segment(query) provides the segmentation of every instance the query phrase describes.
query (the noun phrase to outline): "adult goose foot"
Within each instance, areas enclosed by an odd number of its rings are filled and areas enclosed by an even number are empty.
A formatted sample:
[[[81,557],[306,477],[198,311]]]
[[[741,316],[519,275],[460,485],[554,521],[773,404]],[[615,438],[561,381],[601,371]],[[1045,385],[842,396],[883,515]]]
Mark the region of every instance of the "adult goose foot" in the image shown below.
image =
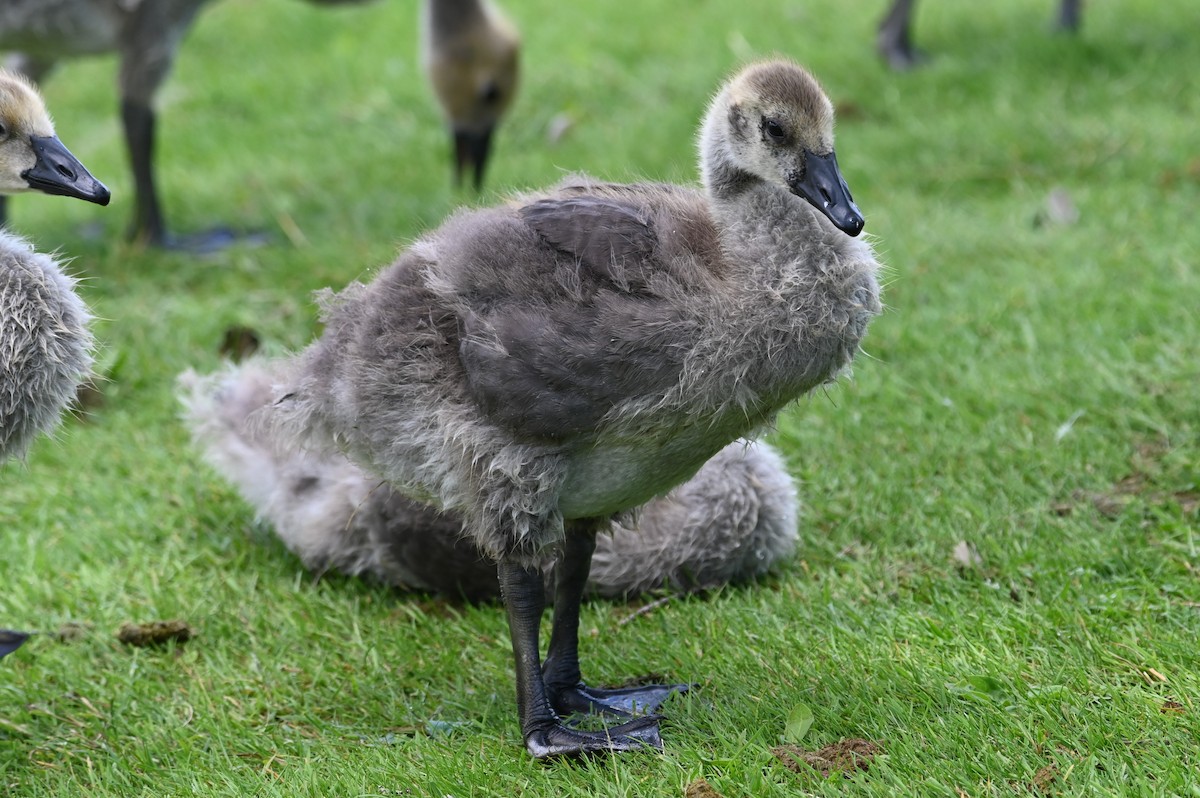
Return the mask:
[[[0,629],[0,659],[18,649],[30,636],[26,633],[18,632],[4,629]]]
[[[155,236],[142,236],[135,232],[132,237],[145,245],[169,251],[198,255],[214,254],[234,245],[261,246],[268,243],[268,234],[260,232],[238,232],[226,227],[218,227],[213,229],[193,233],[181,234],[165,232]]]

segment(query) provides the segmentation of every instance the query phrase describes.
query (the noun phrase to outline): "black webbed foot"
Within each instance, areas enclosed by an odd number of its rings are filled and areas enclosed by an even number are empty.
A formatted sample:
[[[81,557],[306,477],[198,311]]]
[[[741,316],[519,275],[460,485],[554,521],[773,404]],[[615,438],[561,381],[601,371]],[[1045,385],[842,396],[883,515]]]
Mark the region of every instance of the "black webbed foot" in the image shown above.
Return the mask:
[[[164,250],[201,255],[213,254],[234,245],[262,246],[270,241],[266,233],[240,233],[226,227],[220,227],[200,232],[184,234],[165,233],[159,236],[145,239],[147,244]]]
[[[653,715],[638,718],[623,724],[600,731],[586,731],[571,728],[558,722],[525,733],[525,745],[530,754],[539,759],[554,757],[652,750],[661,752],[663,745],[658,725],[660,716]]]
[[[0,658],[10,654],[18,648],[29,638],[29,634],[5,629],[0,629]]]
[[[662,703],[673,694],[682,694],[688,692],[692,685],[681,684],[673,685],[651,684],[620,688],[594,688],[580,682],[573,686],[559,689],[549,688],[551,702],[556,712],[564,716],[576,713],[598,714],[629,718],[642,716],[655,712]]]

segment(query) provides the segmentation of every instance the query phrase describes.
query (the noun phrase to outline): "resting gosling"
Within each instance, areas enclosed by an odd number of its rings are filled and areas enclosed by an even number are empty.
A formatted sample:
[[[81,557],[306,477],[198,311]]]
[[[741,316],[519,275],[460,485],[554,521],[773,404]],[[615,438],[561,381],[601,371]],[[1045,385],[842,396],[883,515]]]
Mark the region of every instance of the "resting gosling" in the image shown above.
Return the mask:
[[[75,280],[65,275],[51,256],[35,252],[23,239],[0,231],[0,462],[23,456],[35,436],[52,428],[74,395],[79,381],[91,368],[92,338],[87,326],[91,315],[74,291]],[[59,140],[37,89],[21,77],[0,69],[0,193],[11,194],[35,191],[78,198],[106,205],[111,197],[106,187],[99,183]],[[28,635],[0,629],[0,658],[15,650]]]
[[[421,36],[422,62],[453,137],[456,183],[461,185],[465,171],[472,170],[475,190],[481,189],[494,130],[515,96],[518,74],[519,38],[514,27],[489,0],[424,0],[422,9]]]
[[[433,592],[474,602],[499,598],[496,570],[462,534],[461,518],[407,498],[366,473],[340,453],[288,452],[256,419],[274,400],[272,387],[286,380],[287,363],[254,360],[202,378],[190,371],[180,377],[187,420],[194,440],[216,471],[229,481],[309,569],[369,576],[399,589]],[[637,512],[636,525],[615,525],[611,534],[599,537],[586,592],[606,597],[625,597],[659,587],[692,592],[755,579],[795,549],[797,504],[795,488],[780,457],[766,445],[736,440],[717,453],[693,478],[662,497],[653,498]]]
[[[880,310],[877,261],[869,244],[856,237],[865,225],[838,168],[833,146],[833,107],[814,77],[792,62],[777,60],[752,64],[727,82],[711,104],[699,134],[703,191],[668,184],[605,184],[578,177],[496,208],[460,211],[408,249],[369,285],[356,284],[326,302],[326,331],[302,356],[295,375],[268,414],[304,448],[344,451],[355,463],[407,495],[460,514],[465,532],[497,566],[514,648],[518,713],[526,747],[534,757],[661,747],[657,716],[638,717],[597,733],[562,723],[562,714],[590,710],[623,717],[653,708],[679,685],[601,691],[583,684],[578,655],[579,609],[597,536],[625,513],[687,480],[728,443],[764,428],[794,399],[840,375],[856,353],[869,322]],[[545,661],[539,655],[539,626],[545,603],[540,565],[549,556],[556,565],[553,625]]]

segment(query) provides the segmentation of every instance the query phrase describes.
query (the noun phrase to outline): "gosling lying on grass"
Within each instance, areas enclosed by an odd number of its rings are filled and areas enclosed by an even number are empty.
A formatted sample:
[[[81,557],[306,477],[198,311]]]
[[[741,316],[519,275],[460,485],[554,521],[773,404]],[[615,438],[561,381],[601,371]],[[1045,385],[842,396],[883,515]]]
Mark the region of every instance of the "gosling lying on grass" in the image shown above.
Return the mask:
[[[401,589],[430,592],[477,601],[500,598],[496,569],[463,534],[460,516],[405,497],[340,454],[290,450],[275,439],[270,428],[256,422],[274,400],[273,386],[288,381],[286,362],[252,361],[203,378],[189,372],[181,377],[188,426],[209,463],[230,482],[309,569],[368,576]],[[687,592],[753,580],[795,549],[797,505],[794,486],[780,457],[768,445],[736,440],[720,451],[688,481],[641,507],[634,523],[616,524],[609,534],[599,536],[586,592],[605,597],[623,597],[658,588]]]

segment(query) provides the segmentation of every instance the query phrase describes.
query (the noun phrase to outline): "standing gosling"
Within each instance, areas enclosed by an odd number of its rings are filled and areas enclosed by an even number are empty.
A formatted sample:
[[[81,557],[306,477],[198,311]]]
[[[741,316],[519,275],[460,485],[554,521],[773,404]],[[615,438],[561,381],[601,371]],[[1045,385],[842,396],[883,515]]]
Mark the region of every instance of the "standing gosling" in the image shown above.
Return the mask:
[[[496,570],[462,534],[461,518],[407,498],[368,474],[340,453],[289,452],[256,420],[274,400],[273,386],[285,381],[287,363],[253,361],[203,378],[190,371],[180,378],[188,425],[209,463],[234,486],[309,569],[369,576],[401,589],[432,592],[477,601],[499,598]],[[636,524],[614,526],[612,534],[599,536],[587,593],[608,597],[623,597],[662,587],[683,591],[703,590],[760,577],[795,547],[797,505],[794,485],[780,457],[766,445],[737,441],[726,446],[691,479],[665,496],[653,498],[637,512]]]
[[[472,170],[475,190],[481,189],[494,130],[515,96],[518,76],[519,37],[515,29],[490,0],[423,0],[421,38],[422,62],[453,137],[456,183],[461,184],[465,170]]]
[[[369,285],[356,284],[326,302],[326,333],[301,356],[296,373],[268,414],[305,449],[342,452],[402,493],[460,514],[465,533],[497,566],[514,648],[519,719],[526,747],[535,757],[661,747],[657,716],[638,717],[600,732],[563,723],[563,714],[586,710],[628,718],[634,710],[652,710],[679,685],[601,691],[583,684],[578,654],[579,611],[597,535],[633,509],[685,481],[730,442],[768,427],[781,409],[810,390],[835,379],[854,358],[870,320],[881,311],[875,253],[858,235],[865,224],[839,171],[833,145],[833,106],[810,73],[786,60],[753,63],[726,83],[710,106],[699,135],[703,190],[664,184],[605,184],[578,177],[496,208],[461,211],[411,246]],[[544,602],[541,564],[549,556],[556,567],[553,625],[546,658],[540,658],[539,631]]]
[[[0,231],[0,462],[23,456],[35,436],[52,428],[75,393],[79,380],[90,370],[92,338],[87,326],[90,316],[82,300],[74,293],[75,280],[65,275],[51,256],[35,252],[23,239]],[[106,205],[111,197],[106,187],[99,183],[59,140],[38,91],[22,77],[0,69],[0,194],[12,194],[32,191],[69,196]],[[0,658],[17,649],[28,635],[0,629]]]

